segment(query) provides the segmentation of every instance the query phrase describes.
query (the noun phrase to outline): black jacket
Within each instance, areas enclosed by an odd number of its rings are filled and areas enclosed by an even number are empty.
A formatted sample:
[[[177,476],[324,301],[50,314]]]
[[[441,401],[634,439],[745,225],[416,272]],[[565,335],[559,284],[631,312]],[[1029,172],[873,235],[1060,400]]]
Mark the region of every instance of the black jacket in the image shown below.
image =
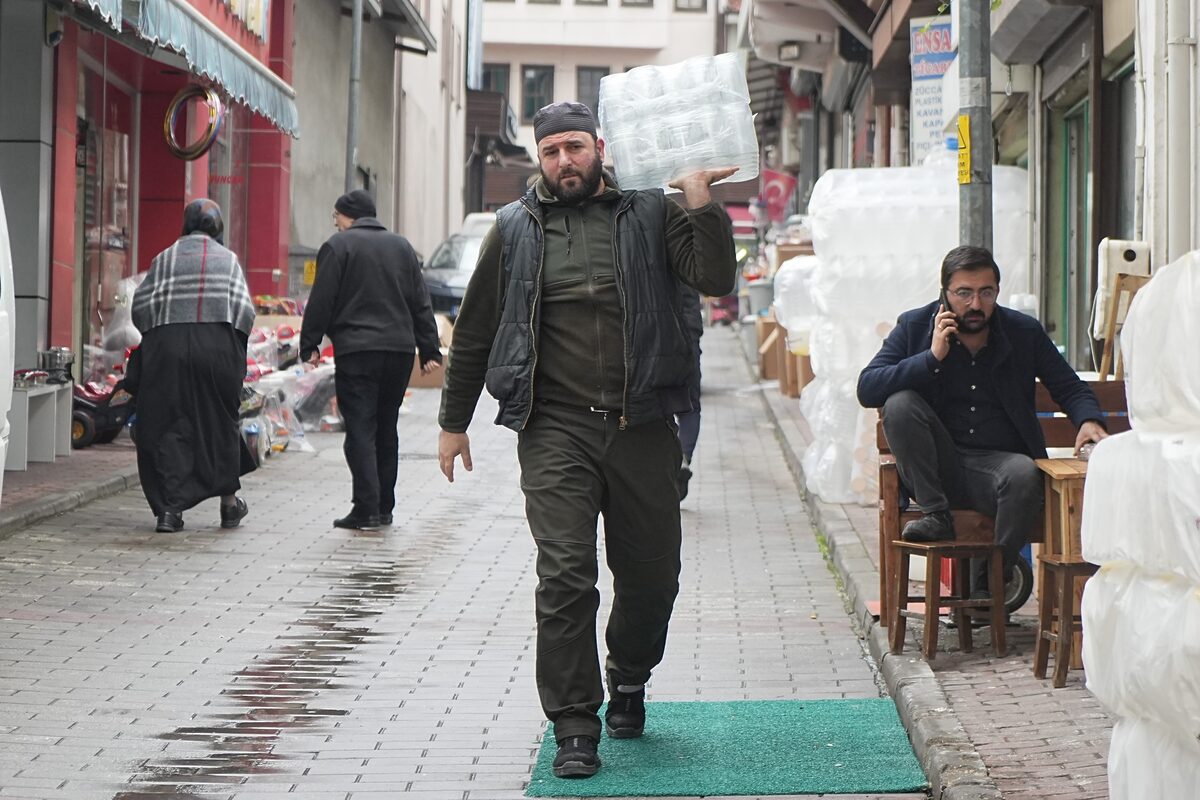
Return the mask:
[[[992,320],[988,346],[995,348],[994,381],[1001,402],[1032,458],[1044,458],[1046,454],[1044,437],[1036,416],[1035,385],[1038,378],[1077,427],[1091,419],[1103,424],[1103,415],[1095,395],[1063,358],[1038,321],[1023,313],[997,306]],[[904,390],[916,390],[939,415],[944,410],[945,390],[941,383],[940,364],[931,352],[933,325],[939,306],[936,302],[903,313],[878,353],[860,373],[857,388],[858,401],[867,408],[880,408],[892,394]]]
[[[441,360],[438,332],[418,260],[410,244],[404,237],[388,232],[378,220],[367,217],[356,220],[350,228],[329,238],[318,251],[315,281],[305,310],[301,334],[300,356],[303,360],[320,347],[323,336],[328,335],[333,343],[335,355],[362,351],[419,352],[420,361]]]

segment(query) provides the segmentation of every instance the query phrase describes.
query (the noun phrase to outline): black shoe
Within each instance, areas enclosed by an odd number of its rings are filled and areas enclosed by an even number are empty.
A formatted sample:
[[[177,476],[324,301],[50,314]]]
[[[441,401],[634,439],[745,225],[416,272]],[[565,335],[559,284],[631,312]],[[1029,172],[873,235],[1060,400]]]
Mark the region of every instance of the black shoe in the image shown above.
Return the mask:
[[[184,521],[181,513],[177,512],[165,512],[157,516],[156,532],[172,533],[181,531],[184,527]]]
[[[645,722],[645,687],[633,692],[625,692],[617,689],[614,682],[605,714],[605,725],[607,734],[612,738],[622,739],[639,737],[643,734]]]
[[[589,777],[596,774],[602,763],[597,752],[597,740],[589,736],[572,736],[559,741],[557,754],[553,762],[553,773],[558,778]]]
[[[379,514],[380,525],[385,527],[393,525],[393,517],[391,513],[386,514]]]
[[[240,497],[235,499],[235,503],[228,506],[222,505],[220,509],[221,524],[221,528],[226,529],[230,529],[238,527],[243,519],[248,515],[248,504]]]
[[[686,498],[688,494],[689,482],[693,473],[687,465],[681,467],[677,477],[677,481],[679,496],[681,501]]]
[[[335,519],[333,523],[334,527],[339,528],[357,530],[375,530],[383,526],[382,518],[378,515],[358,516],[352,513],[342,518]]]
[[[901,539],[908,542],[932,542],[954,540],[955,534],[952,515],[949,511],[938,511],[924,514],[921,518],[909,522],[904,528],[901,535]]]

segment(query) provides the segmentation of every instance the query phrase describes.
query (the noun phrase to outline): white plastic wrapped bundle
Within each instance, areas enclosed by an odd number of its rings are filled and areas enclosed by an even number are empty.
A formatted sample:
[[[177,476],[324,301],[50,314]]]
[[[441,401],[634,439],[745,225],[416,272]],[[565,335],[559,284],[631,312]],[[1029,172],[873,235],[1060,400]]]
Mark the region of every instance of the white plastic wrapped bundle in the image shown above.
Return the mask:
[[[851,486],[855,477],[863,478],[861,467],[856,473],[856,452],[861,430],[866,424],[862,419],[868,412],[863,411],[854,399],[855,381],[850,379],[837,380],[817,377],[802,390],[800,402],[802,411],[813,434],[813,440],[801,458],[807,488],[827,502],[838,503],[869,503],[871,490],[864,482],[859,490]]]
[[[789,350],[807,355],[810,335],[817,313],[811,294],[810,281],[812,272],[817,266],[816,256],[798,256],[783,262],[773,277],[774,299],[773,303],[777,320],[788,330]]]
[[[861,371],[878,351],[882,343],[882,337],[877,334],[881,330],[888,331],[892,327],[887,324],[868,326],[845,320],[822,316],[813,327],[810,336],[810,350],[814,374],[820,374],[835,378],[850,378],[856,380]],[[857,405],[855,395],[851,393],[850,398]]]
[[[1113,561],[1129,561],[1151,572],[1172,573],[1200,586],[1200,430],[1181,434],[1159,434],[1131,431],[1103,439],[1091,456],[1085,490],[1082,524],[1083,558],[1101,565]]]
[[[599,121],[619,184],[626,189],[668,188],[669,181],[698,170],[734,166],[739,170],[724,182],[750,181],[758,176],[759,151],[751,113],[745,73],[736,54],[726,53],[715,56],[694,58],[669,66],[645,66],[604,77],[599,86]]]
[[[853,461],[850,477],[850,489],[855,495],[859,504],[869,505],[877,503],[879,496],[878,473],[877,424],[879,416],[877,409],[863,409],[859,415],[854,440]]]
[[[1200,733],[1200,629],[1200,586],[1173,575],[1151,574],[1125,561],[1106,565],[1086,583],[1082,607],[1084,628],[1083,653],[1089,690],[1118,716],[1150,720],[1183,738],[1195,741]]]
[[[1200,429],[1200,312],[1200,253],[1194,251],[1154,273],[1152,280],[1139,290],[1132,303],[1121,336],[1121,346],[1126,368],[1126,392],[1133,425],[1139,430],[1177,431],[1183,429]]]
[[[1185,739],[1151,722],[1135,719],[1119,719],[1114,728],[1108,755],[1109,797],[1113,800],[1145,800],[1149,798],[1175,799],[1194,798],[1200,795],[1200,742]]]

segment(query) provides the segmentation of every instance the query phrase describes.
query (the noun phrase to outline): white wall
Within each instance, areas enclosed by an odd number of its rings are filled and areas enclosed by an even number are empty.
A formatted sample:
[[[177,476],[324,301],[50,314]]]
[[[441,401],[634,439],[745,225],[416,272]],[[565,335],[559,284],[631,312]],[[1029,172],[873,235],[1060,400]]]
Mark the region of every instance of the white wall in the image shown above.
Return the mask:
[[[293,79],[302,134],[292,147],[291,245],[318,248],[334,231],[331,216],[333,203],[344,190],[351,37],[349,18],[341,14],[336,0],[296,0],[294,71]],[[393,175],[393,34],[379,23],[364,24],[358,129],[358,164],[377,174],[376,201],[378,217],[387,225],[392,217]]]
[[[463,192],[465,172],[465,92],[466,0],[452,0],[446,7],[436,0],[431,5],[431,18],[427,22],[437,41],[438,51],[424,56],[402,51],[400,55],[400,85],[402,96],[397,101],[401,114],[399,151],[397,231],[408,237],[419,253],[428,258],[438,243],[459,227],[464,216]]]

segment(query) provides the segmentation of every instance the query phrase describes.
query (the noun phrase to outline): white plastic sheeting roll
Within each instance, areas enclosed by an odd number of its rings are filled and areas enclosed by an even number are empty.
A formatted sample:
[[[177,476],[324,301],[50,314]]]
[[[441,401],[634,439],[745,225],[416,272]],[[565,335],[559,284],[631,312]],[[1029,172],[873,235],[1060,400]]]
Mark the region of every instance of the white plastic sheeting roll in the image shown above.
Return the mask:
[[[1195,739],[1200,731],[1200,586],[1177,576],[1149,573],[1128,562],[1114,562],[1103,566],[1086,584],[1082,606],[1084,630],[1083,653],[1088,689],[1118,716],[1151,720],[1181,737]]]
[[[791,258],[780,265],[773,278],[774,296],[773,304],[777,321],[787,329],[789,349],[800,354],[808,354],[809,339],[817,314],[811,291],[811,274],[818,264],[815,256],[808,255]]]
[[[1177,431],[1187,429],[1200,430],[1200,279],[1200,252],[1191,252],[1173,263],[1154,272],[1153,277],[1135,296],[1121,334],[1121,345],[1126,371],[1126,389],[1129,411],[1135,428],[1144,431]]]
[[[1108,755],[1110,800],[1190,799],[1200,797],[1200,743],[1193,739],[1187,740],[1151,722],[1135,719],[1120,719],[1114,728]]]
[[[1150,572],[1172,573],[1200,586],[1200,430],[1176,434],[1146,433],[1136,430],[1109,437],[1098,444],[1089,461],[1082,517],[1082,554],[1085,559],[1098,565],[1121,560],[1133,563]]]

